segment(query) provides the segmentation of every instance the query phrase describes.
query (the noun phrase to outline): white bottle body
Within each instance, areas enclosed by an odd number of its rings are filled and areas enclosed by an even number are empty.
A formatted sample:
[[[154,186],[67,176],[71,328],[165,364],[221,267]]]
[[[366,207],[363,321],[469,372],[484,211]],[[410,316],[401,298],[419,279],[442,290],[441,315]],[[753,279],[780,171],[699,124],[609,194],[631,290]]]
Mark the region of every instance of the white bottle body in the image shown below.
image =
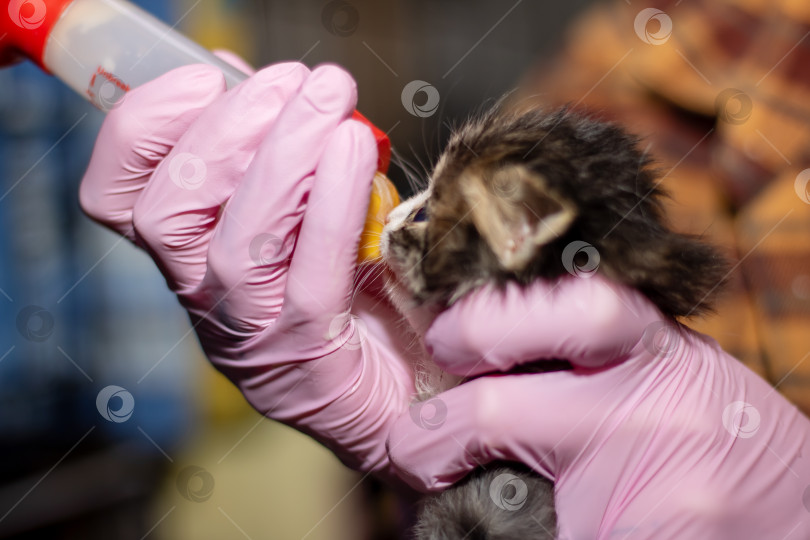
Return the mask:
[[[74,0],[65,10],[52,29],[45,47],[43,62],[52,73],[105,112],[115,107],[127,91],[180,66],[198,63],[212,64],[222,70],[229,88],[244,80],[247,75],[218,58],[210,52],[139,8],[123,0]]]

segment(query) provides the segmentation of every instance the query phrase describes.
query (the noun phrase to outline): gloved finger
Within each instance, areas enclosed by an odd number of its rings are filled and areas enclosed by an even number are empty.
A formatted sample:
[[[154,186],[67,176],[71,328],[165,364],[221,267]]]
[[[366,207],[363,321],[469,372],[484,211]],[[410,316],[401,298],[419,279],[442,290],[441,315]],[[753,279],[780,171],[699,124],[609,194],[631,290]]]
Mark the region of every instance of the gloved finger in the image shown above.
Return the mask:
[[[313,187],[309,197],[294,256],[291,263],[285,295],[285,300],[296,306],[296,318],[327,326],[316,331],[312,335],[324,335],[332,324],[332,317],[349,312],[353,288],[360,235],[364,226],[370,198],[371,186],[377,163],[376,143],[371,130],[360,122],[349,120],[341,125],[332,136],[317,169]]]
[[[222,49],[217,49],[212,52],[218,57],[234,67],[242,71],[248,75],[252,75],[256,73],[256,70],[245,60],[240,56],[228,50]]]
[[[228,291],[227,297],[221,299],[223,309],[252,328],[263,327],[276,316],[281,306],[288,265],[315,171],[330,136],[339,124],[353,112],[356,102],[356,84],[346,72],[335,66],[323,66],[315,69],[302,85],[300,91],[286,106],[266,137],[242,182],[225,209],[209,249],[209,272],[206,277],[206,286]]]
[[[410,411],[395,422],[390,432],[388,442],[389,457],[402,478],[415,489],[422,491],[436,491],[448,487],[476,468],[495,460],[519,461],[552,480],[588,443],[595,431],[626,400],[620,399],[630,386],[617,379],[617,384],[594,384],[592,377],[601,378],[600,374],[579,374],[568,371],[548,373],[494,376],[479,378],[442,393],[429,400],[411,405]]]
[[[564,359],[579,367],[600,367],[623,361],[645,335],[665,327],[662,316],[651,302],[638,291],[596,275],[590,278],[566,277],[554,282],[539,281],[527,287],[509,283],[503,290],[493,287],[485,287],[470,294],[437,316],[425,336],[426,347],[438,365],[447,372],[462,376],[471,376],[494,371],[507,371],[517,365],[540,359]]]
[[[232,194],[243,177],[265,135],[276,120],[283,107],[296,92],[308,73],[308,69],[300,63],[285,63],[268,67],[223,95],[205,111],[186,132],[158,168],[136,204],[134,214],[135,232],[159,263],[171,289],[182,295],[195,288],[205,274],[208,244],[222,205]]]
[[[221,72],[213,66],[193,65],[179,68],[129,92],[118,106],[110,111],[100,130],[88,168],[81,182],[79,194],[81,207],[94,220],[133,240],[132,215],[135,204],[155,169],[190,126],[212,102],[225,92],[225,82]]]

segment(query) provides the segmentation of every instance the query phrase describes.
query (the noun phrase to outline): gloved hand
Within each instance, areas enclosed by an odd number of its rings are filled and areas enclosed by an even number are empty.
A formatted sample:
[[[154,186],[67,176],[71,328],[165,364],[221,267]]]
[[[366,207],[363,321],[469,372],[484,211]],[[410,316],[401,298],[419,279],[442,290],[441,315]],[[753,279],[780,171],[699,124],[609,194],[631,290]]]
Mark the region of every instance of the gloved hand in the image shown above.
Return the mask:
[[[376,143],[368,127],[349,119],[356,106],[356,85],[347,73],[331,65],[310,71],[300,63],[270,65],[227,93],[219,70],[201,65],[183,67],[130,92],[104,121],[80,193],[81,205],[91,217],[148,250],[188,313],[206,355],[241,391],[258,411],[316,437],[351,467],[391,478],[385,443],[390,423],[406,409],[413,391],[411,364],[395,326],[398,317],[387,304],[361,291],[353,298],[359,237],[365,219],[377,158]]]
[[[810,421],[772,387],[722,350],[715,341],[666,318],[640,293],[597,276],[588,279],[571,277],[554,284],[538,283],[524,291],[510,284],[503,294],[490,287],[477,291],[437,317],[426,334],[426,345],[443,368],[458,375],[478,374],[544,358],[565,358],[575,366],[573,371],[481,377],[453,389],[420,406],[419,414],[405,415],[393,426],[390,441],[392,462],[414,488],[434,491],[448,486],[479,465],[495,460],[521,461],[554,481],[561,539],[810,539]]]

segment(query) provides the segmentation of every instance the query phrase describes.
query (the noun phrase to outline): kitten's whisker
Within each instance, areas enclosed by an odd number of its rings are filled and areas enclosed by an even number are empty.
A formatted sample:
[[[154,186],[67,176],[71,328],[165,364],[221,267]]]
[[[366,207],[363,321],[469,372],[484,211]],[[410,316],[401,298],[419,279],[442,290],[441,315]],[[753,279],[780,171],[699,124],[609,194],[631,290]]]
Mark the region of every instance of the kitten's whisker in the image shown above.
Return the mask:
[[[414,165],[395,150],[393,152],[395,162],[405,174],[410,186],[414,193],[421,191],[428,185],[429,180],[428,176],[421,175]]]
[[[394,149],[392,152],[392,158],[391,163],[397,166],[404,174],[409,187],[412,193],[404,194],[409,196],[422,190],[427,184],[427,179],[421,176],[413,165]]]
[[[428,136],[426,132],[427,126],[427,122],[423,122],[421,125],[421,140],[423,144],[424,155],[429,157],[432,153],[428,147]],[[435,131],[437,148],[440,152],[441,146],[440,135],[439,130]],[[440,109],[443,109],[445,104],[444,100],[441,100],[440,105]],[[439,112],[439,118],[441,118],[441,112]]]
[[[363,286],[373,278],[380,274],[377,274],[378,270],[375,268],[370,269],[372,270],[358,268],[358,272],[356,273],[354,283],[355,289],[362,289]]]
[[[451,96],[461,81],[460,77],[449,87],[442,97],[440,101],[437,120],[440,120],[439,127],[441,127],[444,114],[447,105],[450,101]],[[436,130],[436,147],[435,152],[429,152],[427,148],[425,148],[427,156],[437,156],[442,154],[444,144],[448,138],[442,136],[441,129]],[[427,145],[427,138],[424,138],[424,144]]]
[[[422,160],[416,153],[413,147],[409,144],[409,148],[414,155],[414,157],[422,168],[424,176],[427,178],[431,177],[430,173],[430,169],[426,166]]]
[[[358,293],[366,290],[366,287],[372,283],[382,275],[384,271],[384,267],[382,265],[378,265],[371,269],[366,271],[360,271],[359,269],[355,276],[355,280],[351,299],[351,303],[353,304]]]

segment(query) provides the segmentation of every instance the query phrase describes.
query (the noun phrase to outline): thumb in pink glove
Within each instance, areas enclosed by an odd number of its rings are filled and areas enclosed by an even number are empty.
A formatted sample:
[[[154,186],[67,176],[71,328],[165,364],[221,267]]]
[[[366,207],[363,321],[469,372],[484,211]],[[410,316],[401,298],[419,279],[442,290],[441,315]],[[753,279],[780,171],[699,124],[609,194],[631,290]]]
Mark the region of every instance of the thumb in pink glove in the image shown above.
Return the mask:
[[[390,308],[361,293],[353,298],[359,237],[365,218],[377,156],[375,141],[368,127],[349,119],[356,105],[356,86],[348,73],[329,65],[310,71],[300,63],[270,65],[227,93],[222,76],[213,68],[198,65],[182,68],[135,90],[106,118],[81,189],[82,206],[92,218],[128,237],[149,252],[189,314],[204,351],[213,364],[234,382],[258,411],[308,433],[336,452],[349,466],[393,478],[384,446],[390,424],[405,411],[413,389],[410,359],[392,329],[396,318]]]
[[[400,473],[417,489],[436,490],[450,485],[475,468],[494,460],[520,461],[554,482],[560,539],[648,538],[653,539],[713,538],[720,539],[810,538],[810,421],[764,381],[719,348],[715,341],[663,317],[642,294],[596,276],[590,279],[564,278],[555,284],[540,282],[524,291],[510,284],[503,294],[489,287],[472,294],[436,318],[425,339],[441,367],[458,375],[478,374],[544,358],[565,358],[574,365],[573,371],[526,375],[489,376],[474,380],[434,397],[432,418],[406,414],[394,426],[389,441],[391,458]]]

